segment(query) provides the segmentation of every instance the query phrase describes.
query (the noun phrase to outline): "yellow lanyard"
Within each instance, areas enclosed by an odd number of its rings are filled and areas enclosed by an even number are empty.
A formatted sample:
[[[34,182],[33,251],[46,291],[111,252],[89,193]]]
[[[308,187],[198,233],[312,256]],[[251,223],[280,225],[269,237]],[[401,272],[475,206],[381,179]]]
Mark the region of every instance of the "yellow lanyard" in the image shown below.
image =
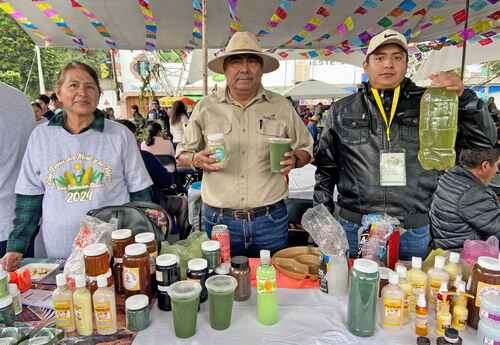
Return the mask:
[[[390,142],[390,128],[395,115],[400,93],[400,87],[399,85],[395,88],[391,108],[390,117],[388,121],[387,115],[383,106],[379,93],[377,89],[371,88],[374,97],[382,117],[386,125],[386,134],[388,142]]]

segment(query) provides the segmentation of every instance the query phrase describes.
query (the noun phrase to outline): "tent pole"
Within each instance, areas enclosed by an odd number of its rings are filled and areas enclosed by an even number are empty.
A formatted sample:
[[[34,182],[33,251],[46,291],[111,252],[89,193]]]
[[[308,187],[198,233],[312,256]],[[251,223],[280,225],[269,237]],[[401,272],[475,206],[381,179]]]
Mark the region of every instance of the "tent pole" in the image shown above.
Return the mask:
[[[43,73],[41,60],[40,49],[37,45],[35,45],[35,49],[37,60],[38,73],[39,85],[40,94],[45,94],[46,92]]]
[[[466,58],[467,38],[468,37],[464,37],[464,40],[462,53],[461,72],[461,78],[463,82],[465,69]],[[466,0],[466,15],[464,28],[464,32],[468,29],[469,11],[469,0]]]
[[[207,66],[208,60],[207,37],[207,0],[202,0],[202,55],[203,77],[203,95],[207,96],[208,92],[208,71]]]
[[[112,49],[110,49],[109,52],[111,60],[112,70],[113,81],[117,98],[117,101],[120,101],[120,90],[118,86],[118,81],[117,76],[116,65],[115,54],[114,56],[115,51]]]

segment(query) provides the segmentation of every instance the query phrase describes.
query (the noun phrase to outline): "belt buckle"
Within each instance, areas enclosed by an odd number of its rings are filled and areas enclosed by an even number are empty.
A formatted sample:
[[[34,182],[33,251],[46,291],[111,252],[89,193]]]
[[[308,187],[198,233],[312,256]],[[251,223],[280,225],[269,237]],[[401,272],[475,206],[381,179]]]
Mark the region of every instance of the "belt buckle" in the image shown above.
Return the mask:
[[[255,213],[253,210],[249,209],[245,210],[235,210],[232,212],[233,216],[234,219],[239,220],[246,220],[250,221],[255,218]]]

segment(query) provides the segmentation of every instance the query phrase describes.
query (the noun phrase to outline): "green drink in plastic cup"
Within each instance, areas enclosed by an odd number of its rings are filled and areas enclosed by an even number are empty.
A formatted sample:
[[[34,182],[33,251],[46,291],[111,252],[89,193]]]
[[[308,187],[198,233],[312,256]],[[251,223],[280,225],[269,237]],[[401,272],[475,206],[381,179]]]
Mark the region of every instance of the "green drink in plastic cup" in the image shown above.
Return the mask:
[[[194,335],[196,331],[197,314],[198,312],[199,298],[201,291],[201,285],[196,281],[191,281],[178,281],[167,287],[167,293],[169,294],[171,301],[175,335],[180,338],[188,338]]]
[[[283,166],[279,163],[285,159],[284,154],[291,151],[291,139],[289,138],[274,137],[266,139],[269,144],[270,158],[271,168],[271,172],[275,173],[279,173]]]
[[[209,310],[209,316],[210,324],[213,329],[220,330],[226,329],[230,326],[231,321],[234,293],[237,286],[237,281],[234,277],[227,275],[216,275],[207,279],[205,283],[208,292]]]

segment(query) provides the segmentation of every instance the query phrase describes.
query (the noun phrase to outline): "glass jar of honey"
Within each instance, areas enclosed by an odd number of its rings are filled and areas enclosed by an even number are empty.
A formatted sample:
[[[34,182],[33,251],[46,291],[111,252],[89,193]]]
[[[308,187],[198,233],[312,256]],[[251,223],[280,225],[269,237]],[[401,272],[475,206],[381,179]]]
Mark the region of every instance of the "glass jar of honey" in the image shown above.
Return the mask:
[[[115,286],[116,294],[123,294],[124,291],[122,282],[123,280],[122,276],[123,266],[123,258],[126,246],[130,244],[134,243],[134,239],[132,235],[132,231],[129,229],[118,229],[111,233],[112,246],[113,256],[113,268],[112,268]]]
[[[123,258],[123,286],[126,297],[137,294],[145,294],[151,297],[151,284],[150,261],[146,245],[142,243],[134,243],[125,247],[125,254]]]

